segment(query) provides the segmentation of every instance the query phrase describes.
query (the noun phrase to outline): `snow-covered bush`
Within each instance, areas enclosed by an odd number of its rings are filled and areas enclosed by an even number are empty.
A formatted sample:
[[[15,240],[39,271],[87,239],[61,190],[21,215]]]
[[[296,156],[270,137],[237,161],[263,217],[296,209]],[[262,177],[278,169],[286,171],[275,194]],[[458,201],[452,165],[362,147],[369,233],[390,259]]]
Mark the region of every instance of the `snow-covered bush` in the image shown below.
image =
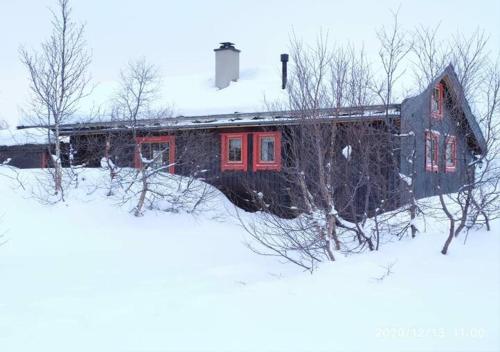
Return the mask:
[[[184,212],[196,214],[202,211],[210,204],[210,200],[215,196],[216,192],[215,188],[200,180],[195,177],[188,177],[171,174],[161,169],[151,169],[139,170],[127,168],[123,168],[117,174],[114,179],[115,185],[113,195],[121,204],[129,206],[136,216],[142,215],[145,209],[152,209],[173,212]]]

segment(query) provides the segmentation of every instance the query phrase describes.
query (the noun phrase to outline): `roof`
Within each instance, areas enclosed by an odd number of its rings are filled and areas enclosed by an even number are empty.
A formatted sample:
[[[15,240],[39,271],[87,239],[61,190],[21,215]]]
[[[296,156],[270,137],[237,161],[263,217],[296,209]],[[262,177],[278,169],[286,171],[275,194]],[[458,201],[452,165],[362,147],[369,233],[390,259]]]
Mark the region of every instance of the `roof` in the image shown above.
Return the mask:
[[[48,132],[46,128],[32,128],[28,130],[24,130],[0,129],[0,146],[7,146],[30,145],[45,145],[49,144],[48,137]]]
[[[142,130],[155,131],[183,130],[192,129],[221,128],[251,127],[249,126],[278,126],[299,124],[300,120],[296,116],[296,112],[286,111],[273,111],[267,112],[240,113],[173,117],[154,119],[143,119],[136,121],[135,127]],[[386,114],[386,107],[382,105],[374,105],[349,108],[331,109],[322,109],[319,111],[322,119],[328,120],[333,119],[339,122],[366,120],[381,120],[387,118],[396,118],[400,116],[400,104],[394,104],[389,106]],[[83,122],[60,125],[60,135],[67,135],[84,134],[90,131],[97,132],[114,132],[132,129],[132,121],[116,120],[101,120],[103,121]],[[19,126],[20,129],[30,128],[33,126]],[[38,127],[50,128],[53,126],[39,126]]]
[[[152,108],[168,108],[175,115],[189,116],[211,114],[251,113],[252,112],[269,110],[268,105],[277,103],[281,105],[289,100],[286,90],[281,89],[281,63],[277,60],[275,67],[241,67],[239,79],[235,82],[231,82],[229,86],[223,89],[218,89],[215,85],[215,76],[212,70],[196,73],[182,73],[162,77],[160,84],[159,91]],[[118,81],[103,81],[93,91],[91,102],[91,106],[112,107],[112,101],[120,87]],[[76,116],[77,120],[88,116]],[[80,122],[75,120],[70,122]]]
[[[188,116],[210,114],[224,114],[263,111],[269,110],[266,104],[287,101],[288,97],[286,90],[281,89],[281,65],[271,68],[258,68],[252,67],[240,69],[240,76],[237,82],[231,82],[229,86],[223,89],[218,89],[215,85],[215,79],[214,72],[205,72],[201,74],[179,75],[165,77],[162,81],[162,101],[170,107],[176,115]]]

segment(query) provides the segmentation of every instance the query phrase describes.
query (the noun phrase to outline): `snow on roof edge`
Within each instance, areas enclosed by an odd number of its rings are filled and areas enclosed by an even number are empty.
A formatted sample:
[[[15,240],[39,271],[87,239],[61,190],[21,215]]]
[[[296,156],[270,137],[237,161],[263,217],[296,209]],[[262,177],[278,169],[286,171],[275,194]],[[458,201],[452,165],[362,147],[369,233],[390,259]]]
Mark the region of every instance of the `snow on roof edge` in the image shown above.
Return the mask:
[[[293,117],[294,113],[289,111],[275,111],[271,112],[238,113],[194,116],[186,116],[170,117],[155,119],[142,119],[136,121],[136,127],[143,129],[184,129],[230,127],[267,125],[268,126],[289,124],[296,122],[297,118]],[[381,105],[375,105],[352,108],[332,109],[322,109],[320,113],[324,119],[337,118],[340,120],[349,120],[361,118],[373,118],[396,117],[400,115],[400,104],[391,104],[387,110],[385,106]],[[129,129],[131,124],[126,120],[94,120],[89,122],[82,121],[77,123],[73,123],[60,126],[60,130],[62,134],[70,134],[75,131],[89,129],[105,129],[110,130]],[[22,129],[41,127],[39,126],[18,126]],[[52,126],[43,126],[49,128]]]
[[[31,145],[45,145],[49,144],[49,138],[48,133],[52,133],[47,128],[43,128],[35,127],[36,128],[24,129],[6,129],[0,130],[0,147],[4,146]]]

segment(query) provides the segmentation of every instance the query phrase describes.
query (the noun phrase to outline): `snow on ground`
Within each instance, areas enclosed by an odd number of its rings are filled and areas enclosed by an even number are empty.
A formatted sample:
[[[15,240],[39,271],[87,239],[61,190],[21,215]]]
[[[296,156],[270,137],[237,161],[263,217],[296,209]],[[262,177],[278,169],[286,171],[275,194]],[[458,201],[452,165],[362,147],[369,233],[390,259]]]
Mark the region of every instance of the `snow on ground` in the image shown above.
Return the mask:
[[[495,223],[496,232],[472,232],[465,247],[463,237],[452,243],[448,257],[438,253],[444,240],[443,224],[427,222],[427,231],[416,238],[386,244],[380,252],[354,255],[323,265],[312,275],[274,258],[257,256],[245,248],[246,235],[230,216],[220,216],[232,206],[221,196],[214,200],[213,210],[199,217],[189,215],[150,211],[138,219],[104,195],[104,189],[93,192],[97,171],[87,170],[78,190],[72,190],[66,203],[46,206],[31,198],[29,189],[36,171],[19,170],[26,190],[15,187],[14,173],[4,168],[0,172],[0,229],[6,242],[0,248],[0,351],[380,351],[500,351],[500,252],[499,223]],[[388,266],[393,273],[379,281]]]

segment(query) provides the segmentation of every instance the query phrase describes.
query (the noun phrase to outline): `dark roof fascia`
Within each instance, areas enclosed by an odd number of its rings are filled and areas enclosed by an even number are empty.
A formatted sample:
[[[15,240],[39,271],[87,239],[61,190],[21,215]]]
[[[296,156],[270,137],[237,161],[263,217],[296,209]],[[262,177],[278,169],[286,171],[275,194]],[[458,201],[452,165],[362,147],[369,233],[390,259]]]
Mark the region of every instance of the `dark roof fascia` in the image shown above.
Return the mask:
[[[0,145],[0,150],[4,151],[17,150],[36,150],[45,149],[52,146],[54,146],[50,144],[17,144],[13,145]]]
[[[299,125],[302,122],[299,120],[291,121],[287,119],[284,121],[268,121],[257,123],[251,121],[238,123],[224,124],[202,123],[194,125],[172,125],[150,126],[135,126],[138,131],[160,132],[177,131],[223,129],[229,129],[257,127],[278,127]],[[93,134],[111,133],[115,132],[131,131],[131,127],[117,125],[113,127],[92,127],[66,130],[61,128],[60,132],[61,136]],[[384,116],[365,118],[335,118],[334,121],[338,123],[369,121],[386,121],[387,118],[393,120],[399,118],[401,115],[388,115],[388,117]],[[322,119],[325,123],[333,119]]]
[[[270,112],[240,113],[229,114],[209,115],[156,119],[145,119],[136,121],[136,129],[152,131],[207,129],[247,127],[296,125],[300,123],[301,119],[296,117],[291,117],[298,112],[286,111],[274,111]],[[387,109],[398,112],[396,113],[386,114],[386,107],[383,105],[376,105],[352,108],[332,109],[320,109],[315,113],[325,116],[323,119],[326,121],[334,120],[338,122],[354,121],[383,120],[387,118],[392,119],[400,117],[401,104],[390,104]],[[108,121],[84,122],[60,125],[60,135],[84,134],[90,131],[113,132],[123,131],[131,129],[129,122],[121,120]],[[18,129],[35,128],[47,128],[54,129],[54,125],[46,125],[44,126],[18,126]],[[374,115],[362,116],[367,112],[374,112]]]

